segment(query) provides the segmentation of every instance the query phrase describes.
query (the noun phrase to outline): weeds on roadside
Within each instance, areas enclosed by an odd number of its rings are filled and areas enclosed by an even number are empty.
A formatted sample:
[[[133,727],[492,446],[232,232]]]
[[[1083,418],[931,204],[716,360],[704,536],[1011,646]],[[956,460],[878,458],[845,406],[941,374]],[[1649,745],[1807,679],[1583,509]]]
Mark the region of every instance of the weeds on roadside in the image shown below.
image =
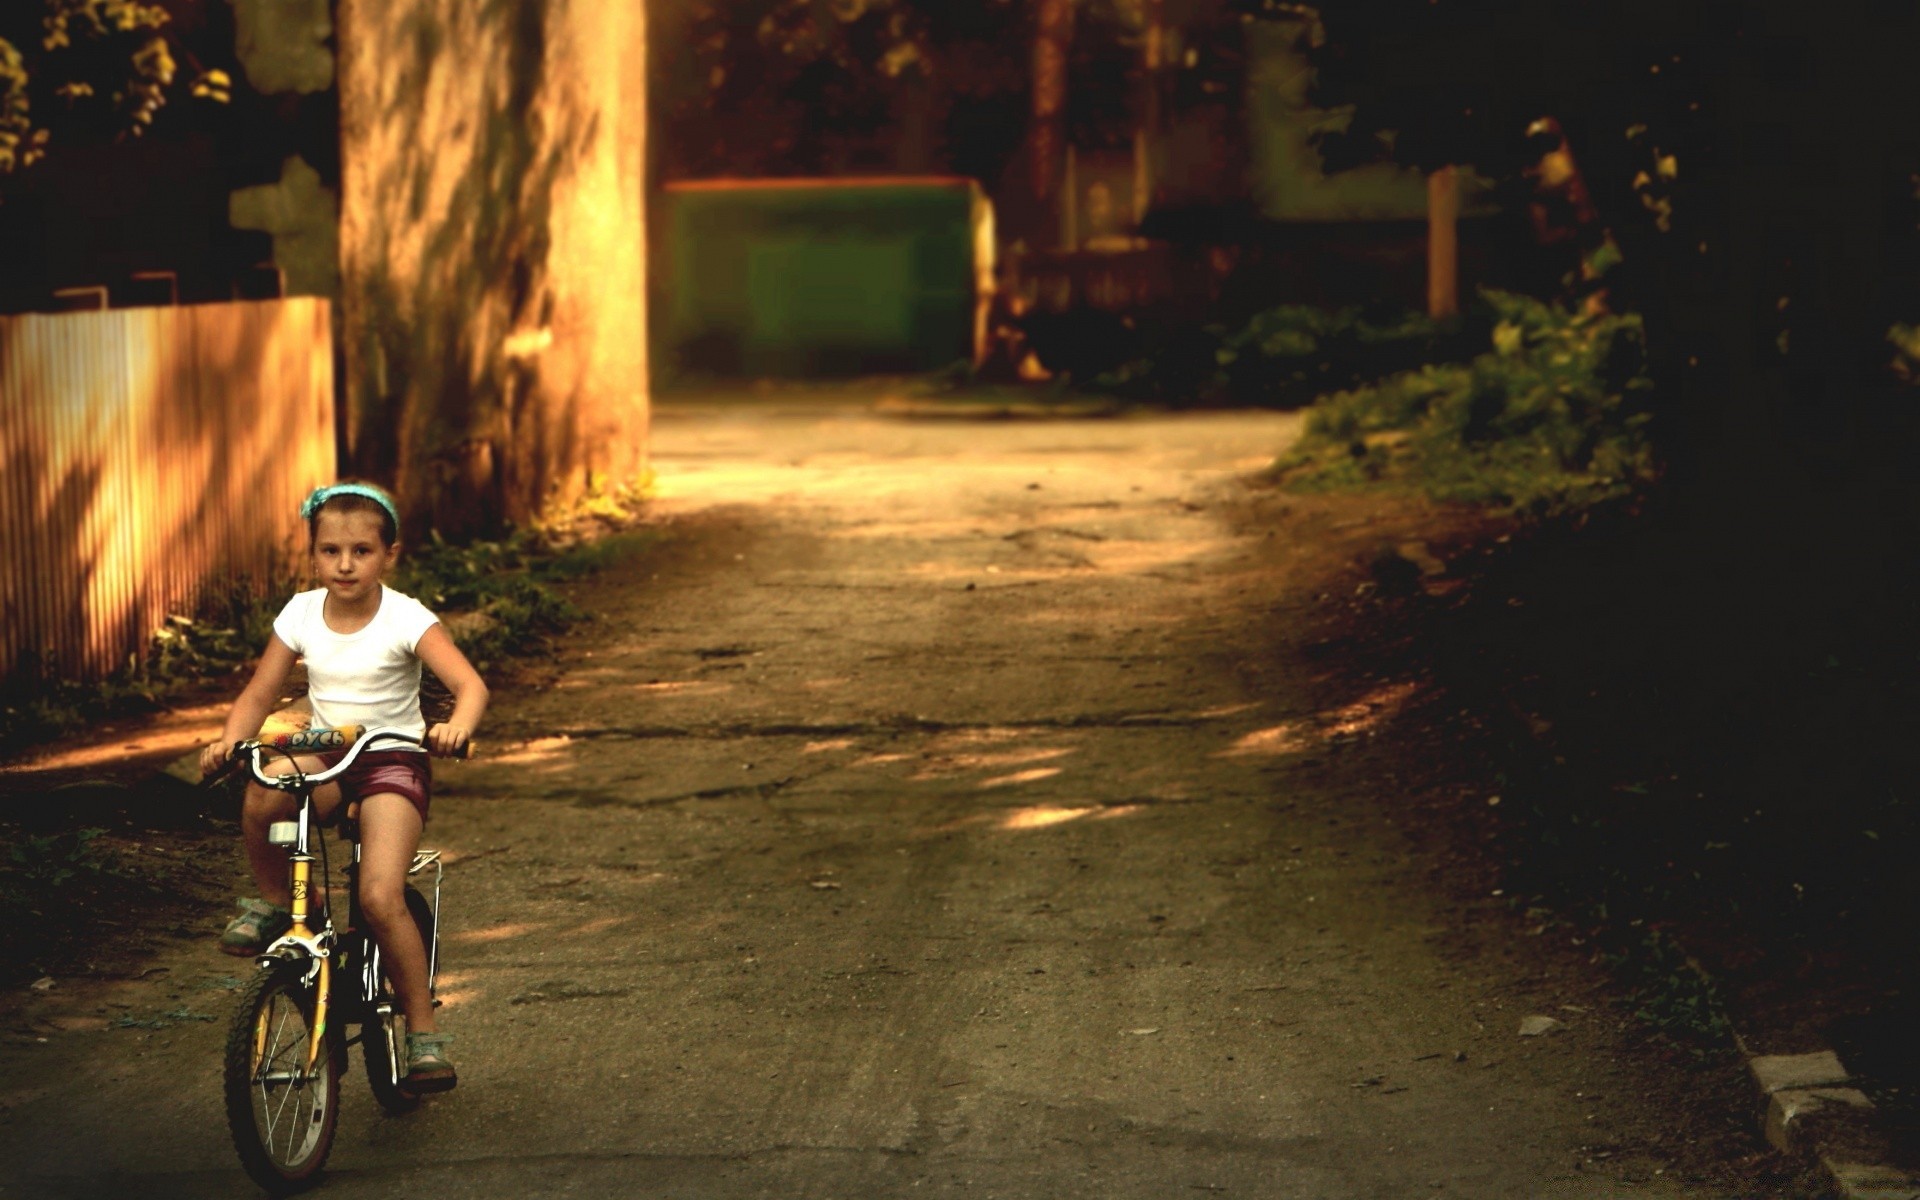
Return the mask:
[[[20,683],[7,689],[9,700],[0,707],[0,752],[49,740],[98,720],[160,708],[192,684],[241,669],[256,658],[267,637],[287,586],[274,589],[276,600],[262,599],[253,589],[239,584],[212,593],[194,616],[171,615],[153,635],[144,658],[132,654],[109,678],[94,684],[61,679]]]
[[[1503,505],[1540,516],[1565,512],[1630,493],[1656,476],[1656,466],[1645,428],[1651,419],[1641,323],[1637,315],[1578,315],[1524,296],[1488,291],[1481,295],[1497,316],[1489,349],[1463,364],[1432,364],[1321,398],[1310,412],[1304,437],[1272,470],[1272,477],[1290,487],[1313,490],[1383,484],[1419,487],[1437,499]]]
[[[40,887],[60,887],[82,872],[96,874],[108,869],[108,862],[92,844],[106,830],[91,827],[40,835],[26,835],[9,845],[4,860],[0,860],[0,876],[9,884],[24,883]]]
[[[1355,388],[1422,365],[1470,358],[1491,322],[1491,311],[1483,304],[1464,317],[1440,322],[1416,312],[1282,305],[1257,313],[1238,326],[1214,324],[1198,328],[1146,329],[1117,343],[1142,347],[1086,382],[1087,389],[1131,399],[1182,405],[1227,403],[1296,408],[1334,390]]]
[[[1630,944],[1605,958],[1609,966],[1628,983],[1633,1016],[1652,1031],[1700,1054],[1723,1052],[1730,1042],[1733,1031],[1717,986],[1670,935],[1654,926],[1636,926]]]
[[[106,831],[92,827],[37,834],[11,827],[0,858],[0,921],[10,931],[43,916],[44,906],[56,902],[71,883],[80,878],[114,873],[114,862],[94,842]]]

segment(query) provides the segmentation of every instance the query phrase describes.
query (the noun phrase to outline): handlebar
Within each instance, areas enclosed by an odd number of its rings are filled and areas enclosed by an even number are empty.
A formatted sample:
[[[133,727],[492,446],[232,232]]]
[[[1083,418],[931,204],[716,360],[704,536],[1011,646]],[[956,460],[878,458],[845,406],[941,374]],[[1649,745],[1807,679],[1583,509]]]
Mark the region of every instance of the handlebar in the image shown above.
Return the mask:
[[[264,738],[247,739],[234,743],[231,760],[245,763],[255,781],[266,787],[292,792],[330,781],[343,774],[376,739],[423,745],[423,735],[392,727],[372,728],[356,725],[340,728],[312,728]],[[344,747],[346,752],[340,761],[320,771],[311,773],[294,772],[270,777],[262,771],[263,751],[273,750],[288,754],[338,751]],[[454,757],[471,758],[473,744],[471,739]]]

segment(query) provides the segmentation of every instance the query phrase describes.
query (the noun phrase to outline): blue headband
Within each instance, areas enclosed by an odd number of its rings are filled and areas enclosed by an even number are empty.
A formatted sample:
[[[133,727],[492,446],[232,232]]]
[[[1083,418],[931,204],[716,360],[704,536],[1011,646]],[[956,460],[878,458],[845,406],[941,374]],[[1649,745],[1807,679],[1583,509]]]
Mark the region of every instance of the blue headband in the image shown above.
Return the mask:
[[[336,496],[347,495],[359,496],[376,501],[392,519],[397,532],[400,525],[400,519],[395,505],[384,493],[375,488],[363,484],[343,483],[316,488],[303,502],[300,512],[303,519],[311,520],[325,503]]]

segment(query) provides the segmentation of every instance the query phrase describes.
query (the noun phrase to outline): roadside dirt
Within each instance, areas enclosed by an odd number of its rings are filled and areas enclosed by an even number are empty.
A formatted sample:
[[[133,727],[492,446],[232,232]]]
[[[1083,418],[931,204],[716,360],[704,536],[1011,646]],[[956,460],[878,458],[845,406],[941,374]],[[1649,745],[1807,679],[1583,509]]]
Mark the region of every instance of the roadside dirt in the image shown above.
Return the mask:
[[[889,418],[849,403],[662,409],[656,424],[662,539],[653,553],[577,585],[574,600],[597,617],[500,687],[484,760],[442,770],[431,838],[449,853],[446,1024],[460,1035],[461,1089],[399,1122],[350,1089],[329,1195],[457,1185],[466,1195],[879,1195],[1124,1196],[1817,1197],[1817,1185],[1761,1143],[1736,1061],[1650,1039],[1594,948],[1553,936],[1501,887],[1483,725],[1424,672],[1399,607],[1466,587],[1463,555],[1503,534],[1482,516],[1386,497],[1285,497],[1245,482],[1294,434],[1296,418],[1268,413],[986,423]],[[0,1195],[246,1196],[220,1124],[215,1049],[235,966],[208,946],[220,917],[176,904],[116,958],[75,940],[44,964],[55,983],[0,998]],[[141,834],[169,853],[214,854],[216,831]]]

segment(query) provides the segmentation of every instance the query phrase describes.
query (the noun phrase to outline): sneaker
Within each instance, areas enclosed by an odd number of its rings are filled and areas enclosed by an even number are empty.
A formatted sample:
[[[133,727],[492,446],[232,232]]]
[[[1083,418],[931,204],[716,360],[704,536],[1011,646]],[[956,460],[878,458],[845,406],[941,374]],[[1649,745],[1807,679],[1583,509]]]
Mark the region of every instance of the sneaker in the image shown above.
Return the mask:
[[[229,923],[219,940],[219,947],[225,953],[240,957],[255,957],[291,927],[291,915],[289,911],[256,898],[246,898],[237,902],[242,914]]]
[[[445,1055],[444,1046],[453,1039],[453,1035],[439,1032],[414,1033],[406,1033],[407,1073],[400,1081],[400,1086],[409,1092],[416,1094],[450,1091],[458,1082],[455,1067]]]

